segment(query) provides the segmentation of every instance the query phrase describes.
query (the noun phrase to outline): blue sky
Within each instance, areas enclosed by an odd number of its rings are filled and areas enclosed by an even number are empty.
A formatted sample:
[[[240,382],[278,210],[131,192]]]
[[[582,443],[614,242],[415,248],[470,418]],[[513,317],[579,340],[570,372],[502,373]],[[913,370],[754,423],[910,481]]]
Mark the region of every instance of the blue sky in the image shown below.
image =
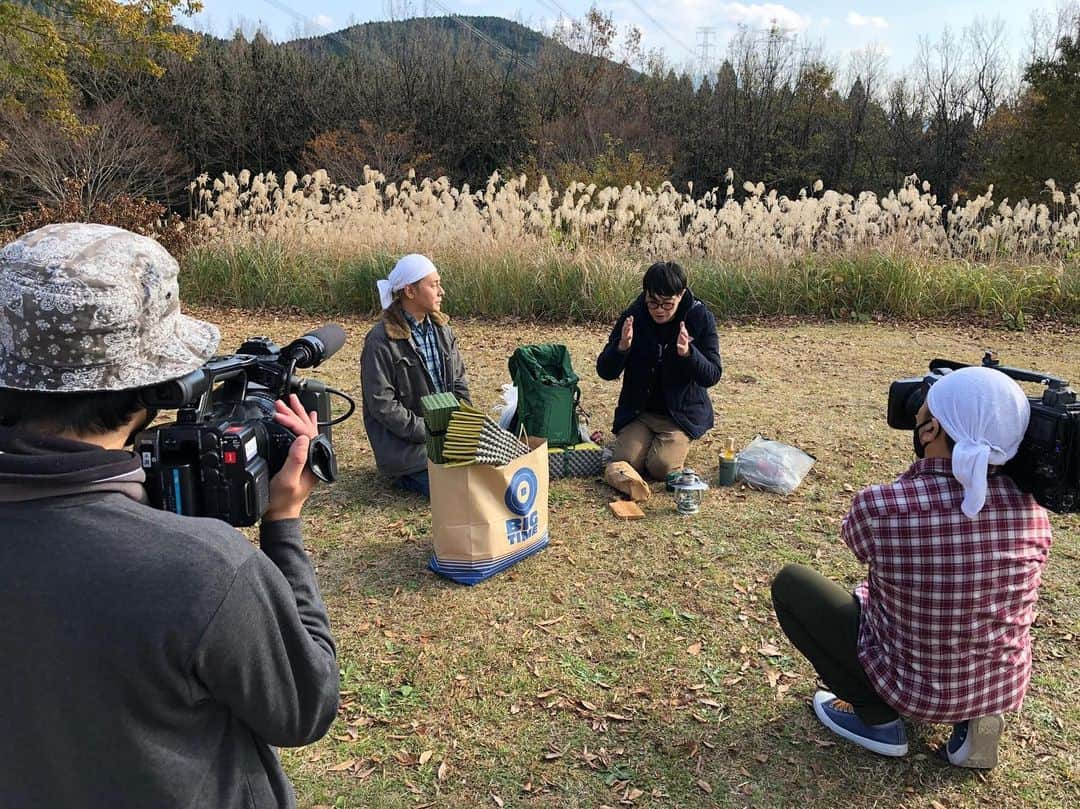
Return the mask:
[[[763,29],[774,19],[809,43],[823,43],[826,55],[840,68],[848,62],[851,53],[873,44],[887,57],[887,69],[895,74],[906,69],[916,56],[919,36],[936,40],[947,25],[956,33],[979,17],[989,20],[999,17],[1006,25],[1007,44],[1016,64],[1024,50],[1032,10],[1053,11],[1055,0],[1011,0],[1007,3],[972,0],[909,0],[900,4],[881,0],[853,0],[849,2],[724,2],[720,0],[597,0],[596,6],[613,14],[620,27],[634,24],[642,30],[646,47],[662,49],[670,62],[687,67],[699,63],[702,26],[712,27],[712,54],[716,56],[739,23]],[[288,39],[305,30],[309,35],[337,30],[355,22],[387,19],[410,7],[414,14],[442,15],[447,13],[502,16],[539,29],[550,29],[565,14],[580,16],[593,4],[585,0],[512,0],[503,3],[484,0],[276,0],[203,0],[205,8],[198,26],[222,36],[231,33],[239,19],[261,23],[276,41]]]

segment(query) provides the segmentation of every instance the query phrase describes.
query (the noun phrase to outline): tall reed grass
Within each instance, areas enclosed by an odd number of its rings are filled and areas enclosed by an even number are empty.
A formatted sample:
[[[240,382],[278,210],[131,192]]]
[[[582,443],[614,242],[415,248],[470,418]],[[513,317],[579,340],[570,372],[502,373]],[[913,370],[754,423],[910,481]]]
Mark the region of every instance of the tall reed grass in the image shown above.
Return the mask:
[[[445,178],[392,184],[373,171],[355,189],[332,184],[323,171],[301,178],[243,173],[214,180],[204,176],[192,183],[204,240],[186,254],[182,279],[187,297],[245,307],[293,307],[308,311],[372,312],[378,308],[375,281],[386,276],[398,255],[421,251],[435,258],[444,278],[447,311],[459,314],[570,320],[612,319],[638,291],[642,270],[654,259],[678,259],[690,270],[692,289],[722,317],[785,315],[858,318],[876,314],[906,318],[984,316],[1021,328],[1029,317],[1080,318],[1080,183],[1067,194],[1047,181],[1047,202],[992,203],[992,191],[946,210],[914,176],[900,190],[880,198],[866,191],[856,197],[816,188],[792,200],[748,183],[743,201],[714,189],[698,198],[670,186],[599,189],[578,184],[557,195],[543,178],[532,189],[524,176],[504,180],[495,174],[482,192],[452,187]]]

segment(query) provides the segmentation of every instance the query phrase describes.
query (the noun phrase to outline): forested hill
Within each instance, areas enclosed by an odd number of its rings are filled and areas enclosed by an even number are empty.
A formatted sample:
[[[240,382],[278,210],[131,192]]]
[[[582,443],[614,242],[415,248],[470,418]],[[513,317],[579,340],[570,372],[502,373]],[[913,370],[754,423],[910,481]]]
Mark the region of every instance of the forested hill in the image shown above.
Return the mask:
[[[390,49],[402,40],[435,34],[454,49],[471,48],[488,38],[488,52],[494,58],[509,58],[513,55],[533,63],[544,48],[565,48],[560,43],[536,31],[504,18],[488,16],[458,16],[419,18],[397,21],[380,21],[364,23],[315,37],[293,40],[287,45],[314,57],[333,56],[347,57],[353,49]]]

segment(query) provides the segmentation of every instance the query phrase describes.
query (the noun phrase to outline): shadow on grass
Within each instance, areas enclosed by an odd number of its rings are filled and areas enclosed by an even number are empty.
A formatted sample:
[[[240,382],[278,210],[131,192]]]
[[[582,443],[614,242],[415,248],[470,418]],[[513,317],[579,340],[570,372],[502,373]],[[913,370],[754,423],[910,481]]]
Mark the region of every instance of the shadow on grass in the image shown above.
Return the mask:
[[[706,776],[726,783],[731,792],[746,799],[751,805],[792,806],[835,806],[892,805],[933,803],[939,798],[948,802],[947,796],[993,778],[993,773],[950,766],[935,757],[934,748],[944,737],[943,726],[908,721],[909,751],[906,756],[894,758],[877,755],[837,737],[821,725],[814,714],[807,691],[806,699],[786,703],[775,716],[756,723],[752,715],[735,716],[731,726],[714,737],[713,743],[728,754],[726,759],[716,759],[704,768]]]

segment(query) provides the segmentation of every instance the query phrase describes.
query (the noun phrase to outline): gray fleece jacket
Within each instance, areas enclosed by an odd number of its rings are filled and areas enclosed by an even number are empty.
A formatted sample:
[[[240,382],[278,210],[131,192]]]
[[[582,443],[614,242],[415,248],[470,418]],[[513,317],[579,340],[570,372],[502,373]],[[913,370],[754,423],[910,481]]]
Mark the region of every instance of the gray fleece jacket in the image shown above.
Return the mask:
[[[323,736],[337,713],[339,680],[334,643],[312,567],[302,546],[299,519],[263,524],[258,548],[225,522],[179,516],[150,508],[120,493],[92,491],[67,496],[0,502],[0,772],[0,805],[6,808],[214,809],[294,807],[296,801],[273,747],[305,745]]]
[[[361,358],[364,424],[380,473],[395,477],[422,471],[428,468],[425,445],[426,431],[419,400],[435,391],[424,362],[411,339],[411,332],[399,303],[395,302],[366,336]],[[461,399],[470,401],[468,382],[463,361],[446,316],[434,312],[430,317],[435,326],[443,367],[443,375],[451,392]]]

